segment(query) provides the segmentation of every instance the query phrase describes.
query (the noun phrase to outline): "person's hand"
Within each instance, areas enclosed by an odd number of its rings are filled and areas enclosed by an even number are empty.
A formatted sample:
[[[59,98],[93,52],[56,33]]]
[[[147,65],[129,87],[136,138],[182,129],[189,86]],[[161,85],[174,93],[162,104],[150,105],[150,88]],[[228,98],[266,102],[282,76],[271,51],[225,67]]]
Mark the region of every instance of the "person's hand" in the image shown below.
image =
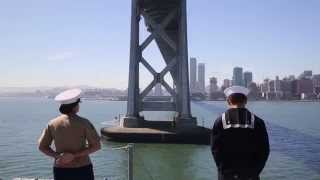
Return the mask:
[[[68,164],[74,160],[74,158],[75,158],[73,154],[69,153],[62,153],[56,160],[57,165],[64,165]]]

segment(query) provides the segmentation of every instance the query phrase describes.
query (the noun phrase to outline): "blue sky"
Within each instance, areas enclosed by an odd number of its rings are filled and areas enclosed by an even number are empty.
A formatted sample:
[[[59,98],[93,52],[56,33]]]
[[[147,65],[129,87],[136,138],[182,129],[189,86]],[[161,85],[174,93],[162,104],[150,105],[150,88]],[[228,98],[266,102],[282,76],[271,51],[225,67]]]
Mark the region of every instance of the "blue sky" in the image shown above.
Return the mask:
[[[130,0],[111,1],[95,0],[88,1],[82,0],[72,1],[58,0],[54,1],[44,0],[31,0],[27,1],[15,0],[6,1],[2,0],[0,6],[0,86],[47,86],[86,85],[106,87],[126,88],[128,76],[130,23]],[[320,73],[320,0],[240,0],[188,0],[188,15],[189,57],[198,57],[198,61],[206,63],[207,77],[216,76],[221,83],[223,78],[231,78],[233,66],[240,66],[254,73],[254,80],[259,82],[264,78],[274,78],[277,74],[281,77],[292,74],[299,74],[304,70],[312,70],[316,73]],[[160,70],[164,65],[158,51],[152,45],[144,54],[147,59]],[[142,69],[142,86],[146,85],[150,79],[146,71]],[[142,39],[146,36],[147,32],[142,32]]]

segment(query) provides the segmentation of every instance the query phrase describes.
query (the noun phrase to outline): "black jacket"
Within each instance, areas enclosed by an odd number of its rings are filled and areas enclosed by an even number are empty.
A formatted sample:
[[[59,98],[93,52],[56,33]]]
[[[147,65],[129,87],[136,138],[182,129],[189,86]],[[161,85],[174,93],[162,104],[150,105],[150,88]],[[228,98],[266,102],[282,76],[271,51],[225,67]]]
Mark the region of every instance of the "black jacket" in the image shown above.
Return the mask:
[[[215,121],[211,135],[211,150],[219,172],[223,174],[235,173],[241,175],[259,175],[264,167],[269,155],[269,145],[268,136],[264,121],[244,108],[234,108],[227,111]]]

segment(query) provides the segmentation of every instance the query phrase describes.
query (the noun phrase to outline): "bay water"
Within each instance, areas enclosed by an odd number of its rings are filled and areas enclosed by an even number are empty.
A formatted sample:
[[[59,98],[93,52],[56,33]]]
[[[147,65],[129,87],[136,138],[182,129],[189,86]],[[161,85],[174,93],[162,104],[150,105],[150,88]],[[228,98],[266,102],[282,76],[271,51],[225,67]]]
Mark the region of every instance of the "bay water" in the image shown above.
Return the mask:
[[[273,180],[279,179],[284,180],[320,180],[320,102],[250,102],[247,108],[266,121],[271,147],[271,153],[265,169],[260,179]],[[37,142],[42,130],[47,124],[49,120],[59,115],[57,103],[50,99],[34,98],[0,98],[0,179],[7,180],[17,177],[29,177],[52,178],[52,160],[38,151]],[[210,150],[210,146],[200,145],[154,144],[135,144],[134,157],[134,176],[136,180],[212,180],[217,179],[217,171]],[[108,180],[117,179],[125,180],[127,176],[127,152],[123,150],[117,150],[113,148],[127,145],[123,143],[108,142],[102,139],[102,149],[91,156],[93,162],[96,179],[108,178]],[[97,130],[114,123],[114,117],[125,114],[126,108],[126,102],[116,101],[85,101],[81,104],[80,115],[86,117],[93,123]],[[198,124],[207,127],[212,127],[214,121],[227,107],[225,102],[208,102],[192,102],[192,113],[198,120]],[[143,113],[147,119],[155,120],[172,119],[173,114],[156,112]]]

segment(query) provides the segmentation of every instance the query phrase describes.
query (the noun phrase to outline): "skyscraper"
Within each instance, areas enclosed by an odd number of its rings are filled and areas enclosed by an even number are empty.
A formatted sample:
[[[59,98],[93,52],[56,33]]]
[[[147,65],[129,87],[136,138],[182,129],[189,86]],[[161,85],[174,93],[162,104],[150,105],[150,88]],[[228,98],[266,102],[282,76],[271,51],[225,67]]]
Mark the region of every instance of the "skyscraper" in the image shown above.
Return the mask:
[[[235,67],[233,70],[233,78],[232,85],[241,86],[243,86],[244,85],[243,80],[243,69],[240,67]]]
[[[205,93],[205,64],[203,63],[199,63],[198,66],[198,83],[199,87],[198,85],[199,91],[201,93]]]
[[[190,89],[191,93],[192,93],[196,92],[197,86],[197,59],[195,58],[190,58]]]
[[[243,73],[245,74],[243,75],[244,77],[244,86],[246,87],[250,87],[248,86],[252,83],[253,77],[253,76],[252,72],[247,71]]]

